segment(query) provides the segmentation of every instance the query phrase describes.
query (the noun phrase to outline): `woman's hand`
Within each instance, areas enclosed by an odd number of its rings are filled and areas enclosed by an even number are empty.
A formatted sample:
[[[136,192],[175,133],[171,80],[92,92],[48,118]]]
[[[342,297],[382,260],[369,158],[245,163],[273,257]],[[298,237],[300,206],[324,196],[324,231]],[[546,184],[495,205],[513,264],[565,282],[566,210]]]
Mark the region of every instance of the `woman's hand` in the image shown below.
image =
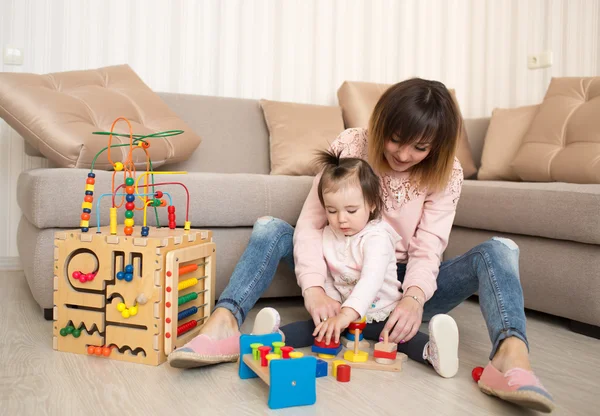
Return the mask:
[[[404,297],[400,301],[390,316],[380,336],[384,338],[384,332],[388,331],[389,337],[389,342],[398,343],[403,343],[409,341],[417,333],[422,322],[423,308],[421,305],[424,298],[424,293],[418,288],[411,293],[412,286]],[[421,302],[420,302],[409,296],[417,296]]]
[[[342,308],[342,312],[332,318],[326,320],[317,325],[312,335],[320,342],[321,342],[325,336],[325,343],[328,344],[331,342],[333,336],[334,343],[339,343],[340,336],[341,332],[349,326],[351,322],[357,320],[360,316],[357,312],[350,308]]]
[[[327,295],[321,287],[310,287],[304,293],[304,299],[305,307],[313,319],[315,326],[318,326],[321,322],[334,317],[340,312],[341,304]]]

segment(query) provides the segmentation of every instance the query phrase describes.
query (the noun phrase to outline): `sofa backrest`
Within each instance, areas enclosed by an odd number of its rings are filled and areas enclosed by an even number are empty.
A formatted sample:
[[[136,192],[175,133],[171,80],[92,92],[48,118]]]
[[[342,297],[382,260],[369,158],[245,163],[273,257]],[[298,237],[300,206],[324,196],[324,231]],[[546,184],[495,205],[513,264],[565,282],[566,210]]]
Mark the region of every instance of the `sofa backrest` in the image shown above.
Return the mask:
[[[258,100],[169,93],[159,93],[159,95],[175,113],[187,123],[202,139],[202,143],[189,158],[185,161],[161,167],[160,170],[184,170],[192,172],[237,173],[248,173],[269,174],[270,170],[269,147],[269,135]]]

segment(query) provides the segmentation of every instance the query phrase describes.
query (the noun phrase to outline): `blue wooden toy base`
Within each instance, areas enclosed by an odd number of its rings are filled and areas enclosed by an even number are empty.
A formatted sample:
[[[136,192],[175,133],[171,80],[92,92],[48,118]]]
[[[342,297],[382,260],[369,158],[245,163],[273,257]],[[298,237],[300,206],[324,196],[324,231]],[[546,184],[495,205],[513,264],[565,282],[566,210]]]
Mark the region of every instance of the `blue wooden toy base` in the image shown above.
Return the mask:
[[[321,354],[338,355],[341,350],[342,350],[342,346],[341,345],[336,348],[326,348],[320,347],[313,345],[312,348],[312,352],[314,353]]]
[[[271,360],[269,367],[269,395],[268,404],[271,409],[276,409],[296,406],[311,405],[316,402],[316,385],[317,359],[313,357],[304,357],[293,359],[283,359]],[[243,360],[244,355],[253,353],[250,344],[259,343],[271,347],[273,342],[282,340],[281,334],[277,333],[262,335],[241,335],[240,342],[239,376],[243,379],[259,377]]]

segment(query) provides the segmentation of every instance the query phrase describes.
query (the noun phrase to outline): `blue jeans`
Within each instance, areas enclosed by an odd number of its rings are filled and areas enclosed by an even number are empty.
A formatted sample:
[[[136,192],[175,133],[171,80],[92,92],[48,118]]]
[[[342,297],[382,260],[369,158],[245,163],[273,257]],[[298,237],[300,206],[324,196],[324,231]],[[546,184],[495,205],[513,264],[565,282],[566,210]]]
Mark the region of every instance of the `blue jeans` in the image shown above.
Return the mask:
[[[458,257],[441,263],[437,283],[437,289],[433,296],[424,306],[423,320],[427,321],[436,314],[448,312],[478,291],[480,307],[487,326],[492,346],[490,359],[494,356],[502,340],[512,336],[519,338],[528,346],[522,287],[520,283],[518,266],[519,248],[512,240],[494,237]],[[262,217],[255,223],[249,244],[239,261],[229,282],[215,306],[227,309],[235,316],[240,326],[253,306],[271,283],[279,263],[283,260],[293,269],[293,238],[294,228],[282,220],[270,217]],[[407,265],[398,264],[398,280],[403,281]]]

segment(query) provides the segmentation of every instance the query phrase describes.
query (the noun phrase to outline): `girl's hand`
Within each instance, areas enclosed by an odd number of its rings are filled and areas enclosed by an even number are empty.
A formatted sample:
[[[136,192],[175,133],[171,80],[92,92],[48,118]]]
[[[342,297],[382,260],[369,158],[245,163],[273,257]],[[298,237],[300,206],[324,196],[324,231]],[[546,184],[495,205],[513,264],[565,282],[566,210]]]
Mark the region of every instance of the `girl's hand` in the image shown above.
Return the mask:
[[[380,336],[383,337],[386,330],[389,335],[389,342],[398,343],[403,343],[408,341],[413,338],[418,331],[422,321],[423,309],[420,302],[418,302],[409,295],[402,298],[390,316]],[[424,296],[420,298],[417,294],[418,299],[424,299]]]
[[[328,344],[333,340],[336,345],[339,341],[341,332],[347,328],[350,324],[352,322],[359,318],[360,316],[357,312],[350,308],[343,308],[341,313],[334,317],[320,323],[315,329],[312,335],[320,342],[321,342],[325,336],[325,343]]]
[[[305,291],[304,296],[305,307],[313,319],[315,326],[318,326],[321,322],[334,317],[340,312],[341,304],[327,295],[321,287],[311,287]]]

